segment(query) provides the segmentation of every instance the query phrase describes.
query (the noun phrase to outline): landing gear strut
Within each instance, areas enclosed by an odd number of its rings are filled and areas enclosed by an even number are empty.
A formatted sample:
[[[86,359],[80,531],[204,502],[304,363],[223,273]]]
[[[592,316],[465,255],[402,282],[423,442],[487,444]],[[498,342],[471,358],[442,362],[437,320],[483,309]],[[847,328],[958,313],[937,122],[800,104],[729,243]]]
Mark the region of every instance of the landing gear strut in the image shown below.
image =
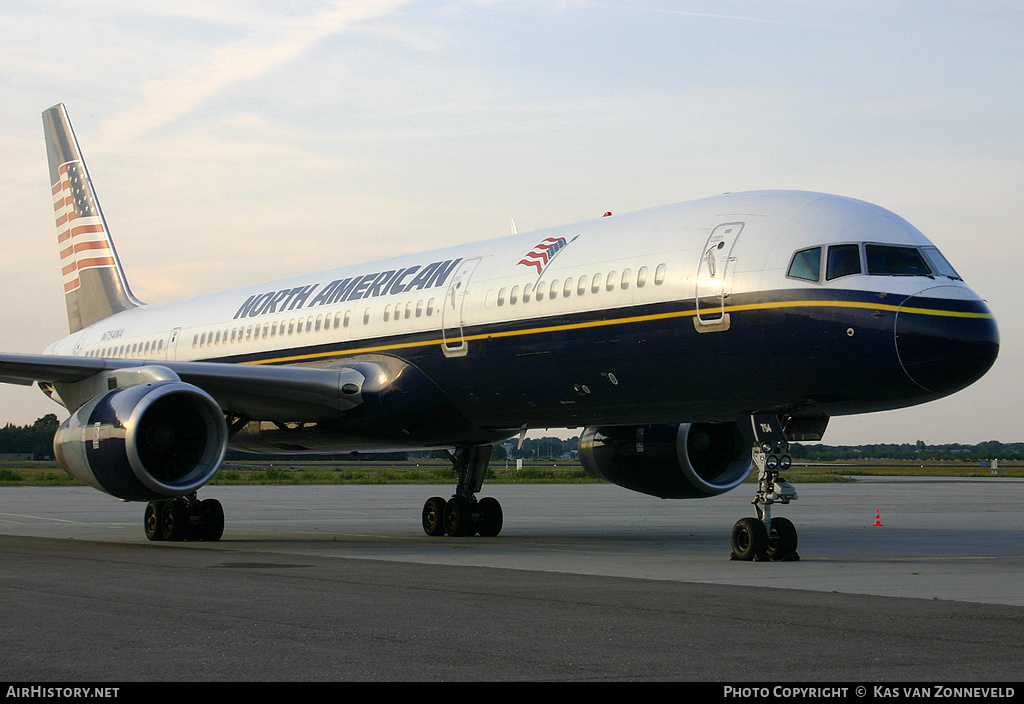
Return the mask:
[[[735,525],[732,532],[732,560],[757,560],[792,561],[799,560],[797,549],[798,540],[796,528],[791,521],[782,517],[772,518],[771,511],[774,504],[787,504],[799,497],[790,483],[779,477],[779,473],[788,469],[791,465],[789,446],[776,417],[754,416],[752,420],[756,442],[752,451],[752,461],[758,473],[758,488],[753,501],[757,518],[741,518]]]
[[[422,525],[426,534],[432,536],[448,535],[458,537],[470,536],[476,534],[487,537],[497,536],[503,526],[503,514],[500,503],[495,498],[487,497],[478,500],[475,495],[481,489],[492,449],[490,445],[458,448],[455,454],[448,453],[459,478],[456,493],[449,500],[439,497],[432,497],[425,502],[422,513]]]
[[[220,502],[214,499],[199,500],[194,492],[190,495],[164,501],[156,501],[148,503],[144,515],[144,526],[146,537],[151,541],[170,541],[193,540],[216,541],[221,538],[224,528],[224,513]]]

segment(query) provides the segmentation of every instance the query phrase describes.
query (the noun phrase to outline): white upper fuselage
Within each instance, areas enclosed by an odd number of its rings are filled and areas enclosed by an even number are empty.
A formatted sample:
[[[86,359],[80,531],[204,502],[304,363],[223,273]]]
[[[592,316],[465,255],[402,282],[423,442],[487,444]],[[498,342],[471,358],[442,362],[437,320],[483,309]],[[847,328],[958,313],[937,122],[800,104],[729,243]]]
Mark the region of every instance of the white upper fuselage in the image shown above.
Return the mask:
[[[52,345],[46,353],[110,358],[208,360],[258,356],[262,362],[311,363],[326,356],[302,353],[303,348],[346,342],[346,355],[377,350],[374,341],[399,335],[437,332],[436,344],[461,334],[459,329],[503,321],[553,319],[566,314],[698,298],[713,309],[734,294],[797,288],[841,288],[911,295],[929,286],[931,277],[854,275],[814,282],[787,276],[795,252],[810,247],[840,243],[873,243],[932,247],[919,230],[887,210],[857,200],[815,193],[770,191],[725,195],[629,214],[339,269],[136,308],[108,317]],[[544,268],[523,259],[549,237],[562,244]],[[416,273],[436,264],[449,268],[442,280],[416,279]],[[332,283],[365,280],[342,297],[327,295]],[[943,283],[966,297],[976,297],[961,281],[943,277]],[[397,287],[385,272],[407,273]],[[717,247],[718,233],[737,233]]]

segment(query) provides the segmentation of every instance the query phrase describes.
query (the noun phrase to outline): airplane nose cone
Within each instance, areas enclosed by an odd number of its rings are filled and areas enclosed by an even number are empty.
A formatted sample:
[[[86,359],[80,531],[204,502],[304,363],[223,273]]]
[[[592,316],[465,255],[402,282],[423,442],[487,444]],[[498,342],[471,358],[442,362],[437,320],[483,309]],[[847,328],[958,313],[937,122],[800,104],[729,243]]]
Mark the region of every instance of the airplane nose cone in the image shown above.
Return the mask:
[[[994,318],[986,305],[967,288],[955,286],[936,286],[922,291],[906,299],[898,309],[895,322],[895,342],[900,361],[905,371],[914,382],[928,391],[940,394],[952,393],[969,385],[985,374],[995,361],[999,348],[998,330]]]

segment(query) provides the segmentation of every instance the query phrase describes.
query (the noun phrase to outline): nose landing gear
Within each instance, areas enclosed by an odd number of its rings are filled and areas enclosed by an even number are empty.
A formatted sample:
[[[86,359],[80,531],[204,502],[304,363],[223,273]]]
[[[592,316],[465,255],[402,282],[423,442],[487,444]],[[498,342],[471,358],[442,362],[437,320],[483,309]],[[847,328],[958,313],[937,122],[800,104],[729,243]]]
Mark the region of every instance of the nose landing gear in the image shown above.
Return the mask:
[[[792,484],[780,478],[779,473],[788,469],[791,465],[788,443],[776,417],[755,416],[751,418],[756,443],[752,450],[752,461],[758,473],[758,488],[753,501],[757,518],[742,518],[733,526],[731,559],[750,561],[799,561],[797,531],[792,522],[782,517],[771,518],[772,506],[777,503],[786,504],[799,498]]]

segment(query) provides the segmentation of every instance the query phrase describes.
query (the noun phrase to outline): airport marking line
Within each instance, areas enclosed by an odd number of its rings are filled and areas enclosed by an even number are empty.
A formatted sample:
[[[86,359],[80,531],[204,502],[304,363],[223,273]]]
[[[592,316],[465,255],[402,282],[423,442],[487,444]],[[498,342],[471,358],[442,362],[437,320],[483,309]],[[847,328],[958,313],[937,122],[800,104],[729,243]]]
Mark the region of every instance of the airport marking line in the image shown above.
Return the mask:
[[[0,513],[0,516],[7,516],[16,518],[29,519],[48,522],[56,522],[73,524],[77,524],[80,522],[64,519],[20,514],[6,513]],[[0,519],[0,522],[16,524],[21,524],[23,521],[5,520]]]

